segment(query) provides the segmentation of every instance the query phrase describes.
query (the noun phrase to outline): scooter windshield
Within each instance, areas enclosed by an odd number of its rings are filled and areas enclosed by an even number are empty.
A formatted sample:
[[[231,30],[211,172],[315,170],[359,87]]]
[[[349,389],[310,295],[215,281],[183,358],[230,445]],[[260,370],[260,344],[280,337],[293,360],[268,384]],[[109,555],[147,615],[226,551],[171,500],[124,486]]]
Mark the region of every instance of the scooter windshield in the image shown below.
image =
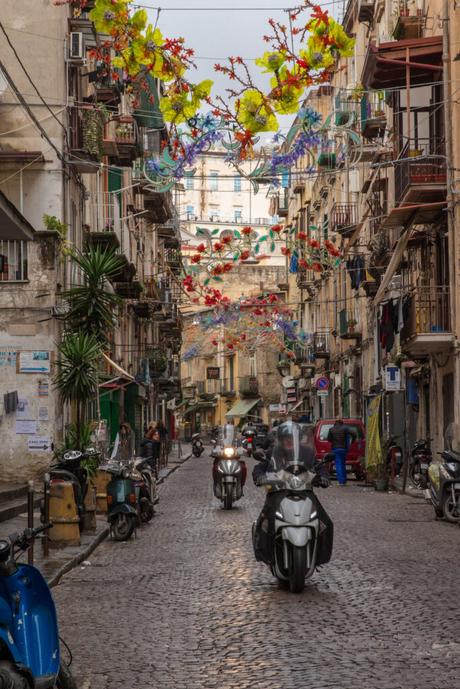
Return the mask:
[[[222,443],[224,447],[229,447],[233,446],[235,437],[235,428],[233,424],[227,424],[222,427]]]
[[[289,421],[284,423],[278,428],[274,452],[275,465],[279,469],[288,469],[296,472],[301,468],[300,449],[300,428],[298,424]]]
[[[460,425],[458,424],[452,423],[447,426],[445,433],[445,444],[447,449],[460,455]]]

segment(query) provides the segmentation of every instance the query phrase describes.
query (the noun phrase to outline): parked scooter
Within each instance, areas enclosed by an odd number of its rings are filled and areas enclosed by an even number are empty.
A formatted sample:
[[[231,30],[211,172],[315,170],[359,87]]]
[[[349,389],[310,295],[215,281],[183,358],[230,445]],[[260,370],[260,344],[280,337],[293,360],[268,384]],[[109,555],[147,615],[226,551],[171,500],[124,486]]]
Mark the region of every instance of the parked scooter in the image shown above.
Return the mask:
[[[428,471],[429,477],[429,494],[436,516],[453,523],[460,523],[460,426],[451,423],[446,430],[445,439],[447,448],[441,454],[443,461],[431,463]]]
[[[410,457],[409,475],[414,485],[419,488],[426,489],[429,482],[429,470],[432,460],[432,453],[430,445],[431,438],[421,439],[416,441],[412,449]]]
[[[386,463],[388,475],[393,479],[401,473],[403,465],[403,452],[401,446],[397,442],[395,436],[390,436],[386,444],[387,450]]]
[[[65,452],[58,460],[51,465],[50,472],[50,479],[51,483],[66,481],[72,483],[75,502],[79,519],[80,530],[83,529],[85,510],[85,499],[88,488],[88,470],[81,464],[84,460],[99,456],[99,451],[93,448],[89,448],[85,451],[73,450]],[[41,508],[42,516],[42,522],[44,518],[43,503]]]
[[[134,460],[133,467],[133,477],[135,485],[137,499],[139,504],[141,521],[145,523],[149,522],[154,517],[154,505],[160,500],[157,491],[157,483],[148,458],[139,457]]]
[[[243,488],[246,472],[246,467],[244,462],[236,445],[233,426],[226,425],[222,430],[221,439],[219,444],[215,443],[211,455],[214,459],[213,473],[214,487],[214,495],[223,502],[224,509],[228,510],[232,509],[233,503],[241,498],[243,494]]]
[[[195,433],[192,437],[192,452],[195,457],[200,457],[201,455],[204,451],[204,446],[199,433]]]
[[[69,669],[60,657],[59,633],[55,607],[48,585],[39,570],[32,566],[16,562],[17,556],[29,548],[38,534],[50,528],[51,523],[34,529],[26,529],[23,533],[11,535],[8,539],[0,540],[0,687],[7,689],[77,689]]]
[[[141,520],[140,513],[140,508],[136,491],[135,479],[130,467],[123,463],[116,460],[112,460],[102,467],[102,468],[113,476],[107,486],[107,503],[108,509],[107,516],[113,538],[118,541],[125,541],[129,539],[140,524]]]

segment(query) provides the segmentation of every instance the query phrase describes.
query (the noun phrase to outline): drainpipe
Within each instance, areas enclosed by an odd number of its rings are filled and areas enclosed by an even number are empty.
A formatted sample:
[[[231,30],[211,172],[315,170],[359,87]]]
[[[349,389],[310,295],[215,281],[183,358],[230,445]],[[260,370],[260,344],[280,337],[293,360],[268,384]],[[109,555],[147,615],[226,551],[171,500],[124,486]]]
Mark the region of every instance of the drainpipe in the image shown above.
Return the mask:
[[[457,336],[457,325],[456,321],[457,307],[457,291],[456,260],[457,256],[455,230],[455,217],[454,180],[452,171],[453,167],[452,112],[451,83],[450,54],[450,33],[449,0],[443,0],[443,79],[444,121],[447,163],[446,177],[447,185],[447,212],[448,234],[449,262],[450,307],[451,325],[453,332]],[[454,360],[454,390],[460,390],[459,353],[458,345],[456,346]],[[454,409],[454,423],[460,423],[460,395],[457,394],[453,401]]]

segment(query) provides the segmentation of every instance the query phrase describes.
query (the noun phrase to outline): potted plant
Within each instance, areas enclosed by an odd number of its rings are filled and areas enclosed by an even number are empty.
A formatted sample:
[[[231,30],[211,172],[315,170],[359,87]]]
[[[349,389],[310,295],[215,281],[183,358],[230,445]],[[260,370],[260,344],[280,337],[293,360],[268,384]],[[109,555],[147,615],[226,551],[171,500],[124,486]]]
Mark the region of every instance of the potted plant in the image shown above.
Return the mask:
[[[357,320],[353,318],[350,318],[347,323],[347,327],[349,332],[354,332],[355,328],[357,324]]]
[[[159,349],[154,349],[156,350],[151,350],[148,354],[150,369],[151,373],[159,375],[166,369],[167,365],[167,359],[166,355],[163,351]]]

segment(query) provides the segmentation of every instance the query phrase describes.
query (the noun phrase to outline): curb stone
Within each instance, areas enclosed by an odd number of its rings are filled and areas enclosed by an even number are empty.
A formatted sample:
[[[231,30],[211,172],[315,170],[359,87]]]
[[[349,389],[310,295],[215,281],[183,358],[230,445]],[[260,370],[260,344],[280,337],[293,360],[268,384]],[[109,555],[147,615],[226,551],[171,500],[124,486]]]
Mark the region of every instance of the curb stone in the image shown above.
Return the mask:
[[[88,558],[91,553],[109,536],[111,527],[107,526],[94,538],[88,546],[77,554],[60,568],[47,582],[49,587],[52,588],[56,586],[60,581],[62,577]],[[171,467],[167,474],[158,480],[158,484],[161,484],[185,462],[192,457],[192,452],[183,458],[182,461]]]

